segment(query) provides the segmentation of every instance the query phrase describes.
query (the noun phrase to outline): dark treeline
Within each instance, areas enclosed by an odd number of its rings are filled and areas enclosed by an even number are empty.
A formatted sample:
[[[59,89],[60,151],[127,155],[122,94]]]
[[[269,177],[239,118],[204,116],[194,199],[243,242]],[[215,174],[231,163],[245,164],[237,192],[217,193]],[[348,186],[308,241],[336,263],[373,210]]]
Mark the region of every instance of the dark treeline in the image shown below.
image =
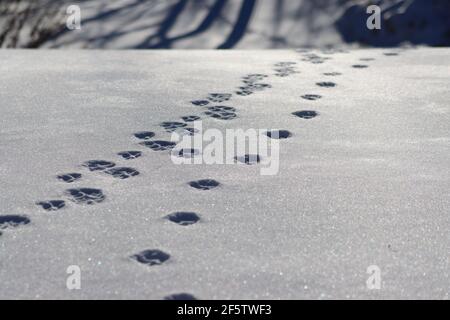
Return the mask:
[[[85,42],[82,47],[93,48],[111,47],[111,43],[133,32],[146,32],[145,37],[136,41],[127,48],[148,49],[168,49],[176,47],[180,41],[188,41],[200,36],[219,40],[212,46],[209,42],[204,45],[193,41],[190,47],[227,49],[236,47],[247,35],[257,33],[256,29],[270,29],[273,34],[261,32],[260,37],[266,42],[265,47],[273,48],[310,45],[306,42],[302,44],[291,40],[295,38],[289,30],[294,30],[298,33],[299,28],[282,28],[283,22],[295,27],[297,23],[308,26],[300,29],[302,33],[308,34],[314,39],[316,28],[313,24],[317,12],[325,12],[331,2],[342,10],[342,14],[330,22],[330,26],[340,34],[342,44],[349,43],[357,43],[364,46],[398,46],[406,43],[439,46],[450,46],[450,0],[387,0],[369,1],[343,0],[163,0],[131,0],[118,7],[106,6],[106,0],[82,0],[77,2],[80,6],[98,4],[98,11],[82,19],[84,28],[98,28],[103,24],[111,24],[115,26],[114,20],[129,16],[130,23],[141,18],[143,25],[138,28],[129,30],[122,26],[108,33],[94,32],[88,37],[78,40]],[[0,0],[0,48],[38,48],[63,38],[71,31],[65,26],[66,8],[74,2],[66,0]],[[367,18],[366,7],[369,3],[379,4],[382,8],[382,30],[370,30],[365,27]],[[262,8],[274,17],[268,22],[260,23],[254,19],[256,11]],[[193,21],[197,16],[202,18],[184,28],[179,27],[180,21]],[[68,39],[52,47],[63,47],[70,44]],[[222,28],[213,28],[219,24]],[[136,19],[136,11],[140,15]]]

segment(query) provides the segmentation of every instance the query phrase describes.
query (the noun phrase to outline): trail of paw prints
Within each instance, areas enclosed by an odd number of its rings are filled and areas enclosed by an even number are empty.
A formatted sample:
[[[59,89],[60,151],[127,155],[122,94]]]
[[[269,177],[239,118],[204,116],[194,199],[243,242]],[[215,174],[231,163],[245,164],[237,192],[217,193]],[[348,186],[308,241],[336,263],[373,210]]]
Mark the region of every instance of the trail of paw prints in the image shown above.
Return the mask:
[[[232,93],[209,93],[206,99],[192,100],[191,104],[202,107],[207,107],[203,114],[209,117],[220,120],[230,120],[237,117],[236,109],[232,107],[219,105],[210,106],[211,103],[221,103],[229,101],[232,97]],[[167,132],[171,133],[176,132],[182,135],[187,135],[192,136],[199,132],[196,128],[187,127],[188,123],[196,121],[201,119],[201,115],[192,115],[182,116],[181,119],[184,122],[174,121],[166,121],[159,124]],[[143,145],[155,151],[161,151],[170,150],[174,148],[176,144],[172,142],[161,140],[156,141],[149,141],[141,143]]]
[[[204,115],[221,120],[231,120],[237,117],[237,113],[234,107],[213,104],[228,102],[233,95],[227,93],[211,93],[205,100],[191,100],[191,105],[205,108]],[[116,167],[114,162],[103,160],[90,160],[83,165],[91,171],[100,171],[110,175],[115,178],[125,179],[140,174],[137,170],[127,167]],[[65,191],[73,202],[80,204],[93,204],[102,202],[106,198],[101,189],[90,188],[73,188]],[[148,249],[130,256],[135,262],[149,266],[155,266],[165,264],[171,258],[170,254],[158,249]],[[176,146],[175,142],[154,139],[156,134],[152,131],[141,131],[134,134],[135,138],[140,140],[139,144],[149,148],[154,151],[162,151],[171,150]],[[243,77],[243,84],[235,94],[244,96],[272,87],[263,81],[268,75],[260,74],[251,74]],[[159,124],[167,132],[171,133],[175,131],[190,134],[195,134],[192,128],[188,128],[188,123],[199,120],[201,116],[193,114],[181,117],[181,121],[167,121]],[[171,213],[164,218],[171,222],[186,227],[197,223],[201,218],[194,212],[184,211]],[[203,191],[215,189],[221,185],[218,181],[211,179],[195,180],[187,183],[190,187]],[[275,65],[275,76],[285,77],[298,72],[295,67],[296,62],[280,62]],[[259,155],[248,154],[235,157],[235,161],[248,165],[258,164],[261,159]],[[287,139],[293,135],[287,130],[270,130],[265,133],[270,139]],[[312,119],[320,114],[315,111],[311,110],[293,111],[293,115],[303,119]],[[186,293],[180,293],[167,296],[164,299],[181,300],[196,299],[193,295]],[[117,154],[127,160],[135,159],[143,154],[139,151],[124,151]],[[330,58],[309,54],[304,57],[310,63],[321,63]],[[178,156],[191,157],[196,155],[199,150],[191,149],[177,150]],[[314,101],[323,97],[316,94],[306,94],[301,97],[306,100]],[[325,81],[316,84],[321,87],[330,88],[337,85],[332,82]],[[338,76],[342,73],[334,72],[327,72],[324,76]],[[71,183],[80,178],[68,178],[66,182]]]
[[[303,53],[302,56],[301,61],[304,61],[313,64],[321,64],[325,62],[326,61],[331,59],[331,57],[325,56],[326,57],[313,53],[306,52],[308,53]]]
[[[265,74],[248,74],[242,78],[243,85],[238,88],[238,91],[236,91],[236,94],[240,96],[247,96],[252,94],[255,92],[264,90],[272,87],[270,84],[261,82],[262,81],[269,76]]]
[[[209,117],[210,117],[221,120],[231,120],[237,117],[236,109],[234,107],[226,106],[210,106],[212,107],[207,107],[207,111],[203,113]]]
[[[130,167],[116,167],[115,162],[104,160],[88,160],[83,163],[82,166],[93,172],[101,172],[114,178],[123,180],[140,174],[138,170]],[[90,205],[100,203],[104,201],[106,197],[101,189],[84,187],[80,188],[72,188],[65,191],[65,195],[69,197],[75,204],[86,204]],[[66,207],[66,202],[63,200],[47,200],[43,201],[37,201],[36,205],[47,211],[56,211]],[[67,173],[58,175],[57,178],[61,181],[68,183],[72,183],[76,182],[82,178],[82,174],[78,173]],[[127,160],[136,159],[142,155],[142,151],[123,151],[116,154]],[[146,140],[154,136],[154,132],[140,132],[133,135],[142,140]]]
[[[190,103],[196,106],[208,107],[204,114],[210,117],[222,120],[229,120],[236,117],[236,108],[224,106],[208,106],[212,103],[222,103],[230,100],[232,95],[227,93],[212,93],[204,100],[194,100]],[[126,179],[139,175],[139,171],[130,167],[118,167],[115,162],[108,160],[97,159],[85,161],[81,166],[92,172],[98,172],[119,179]],[[76,187],[65,190],[64,195],[75,204],[82,205],[93,205],[105,201],[106,197],[102,189],[83,187]],[[177,145],[173,142],[155,139],[156,134],[152,131],[140,131],[133,134],[134,138],[139,139],[139,144],[155,151],[164,151],[173,149]],[[157,249],[151,249],[142,251],[130,257],[139,263],[149,266],[161,265],[170,259],[170,254]],[[167,132],[171,133],[175,131],[191,135],[196,133],[195,129],[187,127],[188,123],[202,119],[199,115],[193,114],[181,117],[182,121],[166,121],[159,124]],[[197,223],[201,218],[194,212],[185,211],[172,213],[166,216],[167,220],[181,226],[187,226]],[[257,81],[262,78],[256,74],[244,78],[245,90],[258,91],[270,87],[268,84],[262,84]],[[63,200],[47,200],[35,202],[38,206],[47,211],[55,211],[64,208],[67,203]],[[210,179],[197,180],[189,183],[191,187],[201,190],[210,190],[220,185],[217,181]],[[0,217],[2,228],[13,227],[30,222],[25,218],[8,216]],[[71,172],[58,175],[59,180],[66,183],[75,183],[82,179],[82,173]],[[124,160],[132,160],[142,156],[142,151],[128,150],[116,153]],[[178,151],[178,155],[184,157],[191,157],[200,153],[195,149],[183,149]],[[167,299],[195,299],[191,294],[180,293],[167,296]]]
[[[279,62],[274,64],[274,66],[275,76],[280,77],[285,77],[289,76],[293,74],[299,73],[296,68],[295,65],[298,63],[290,61],[285,61],[287,62]]]
[[[66,207],[66,202],[63,200],[47,200],[43,201],[37,201],[35,204],[40,207],[44,210],[49,211],[57,211]],[[78,173],[67,173],[65,174],[61,174],[57,176],[57,179],[63,182],[68,183],[73,183],[78,181],[82,178],[82,174]]]
[[[139,173],[136,169],[128,167],[114,167],[117,165],[113,162],[104,160],[90,160],[83,163],[82,166],[87,167],[91,171],[100,171],[115,178],[122,179],[127,179],[127,178],[139,175]]]
[[[192,105],[205,108],[203,115],[220,120],[230,120],[237,117],[236,108],[222,105],[212,105],[227,102],[231,99],[232,94],[226,93],[212,93],[202,100],[191,100]],[[139,171],[133,168],[116,166],[115,162],[107,160],[96,159],[83,162],[82,166],[93,172],[99,172],[117,179],[126,179],[139,175]],[[102,202],[107,198],[101,189],[81,187],[67,189],[64,194],[73,202],[82,205],[94,205]],[[155,139],[156,134],[152,131],[141,131],[133,133],[139,144],[155,151],[164,151],[171,150],[176,146],[176,142]],[[132,259],[139,263],[150,266],[165,264],[170,258],[170,254],[158,249],[148,249],[131,256]],[[187,127],[189,123],[201,119],[201,115],[192,114],[180,117],[180,121],[166,121],[159,124],[167,133],[177,132],[192,135],[196,133],[194,129]],[[239,89],[238,94],[246,95],[272,87],[262,81],[268,76],[264,74],[249,74],[242,78],[243,85]],[[173,223],[185,227],[195,224],[200,220],[200,216],[194,212],[184,211],[169,214],[164,218]],[[215,189],[221,185],[218,181],[211,179],[202,179],[187,183],[191,187],[203,191]],[[283,62],[276,65],[278,76],[286,76],[297,72],[294,66],[296,62]],[[36,203],[44,209],[49,211],[58,210],[66,206],[65,201],[59,200],[49,200]],[[142,151],[131,150],[118,152],[118,156],[125,160],[132,160],[142,156]],[[82,178],[82,174],[76,173],[60,174],[57,178],[66,183],[74,183]],[[177,151],[179,157],[191,157],[200,153],[195,149],[182,149]],[[291,135],[282,130],[275,134],[274,130],[266,133],[272,139],[284,139]],[[168,296],[172,299],[188,299],[195,298],[191,295],[182,293]],[[247,164],[252,164],[253,155],[244,155],[241,160]],[[259,162],[258,154],[255,162]]]

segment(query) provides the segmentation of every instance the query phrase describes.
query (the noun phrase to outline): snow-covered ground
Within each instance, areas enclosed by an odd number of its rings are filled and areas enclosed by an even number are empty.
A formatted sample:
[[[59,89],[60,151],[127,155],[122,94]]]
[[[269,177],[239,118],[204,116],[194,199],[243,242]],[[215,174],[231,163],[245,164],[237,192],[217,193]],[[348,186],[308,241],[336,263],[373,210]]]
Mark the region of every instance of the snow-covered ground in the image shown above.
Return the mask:
[[[360,50],[345,52],[247,51],[0,51],[0,229],[0,299],[27,298],[131,298],[160,299],[175,293],[189,293],[200,299],[261,299],[408,298],[449,299],[450,116],[449,91],[450,49],[415,49],[398,51]],[[142,145],[133,134],[144,130],[156,133],[152,140],[168,140],[171,136],[159,124],[164,121],[178,121],[185,115],[201,115],[204,128],[288,129],[293,136],[280,141],[280,170],[276,176],[261,176],[258,165],[174,165],[167,151],[155,151]],[[207,98],[209,93],[232,93],[231,99],[218,104],[235,107],[237,117],[228,121],[205,116],[206,106],[195,106],[189,101]],[[123,180],[82,166],[86,160],[105,160],[138,170],[140,174]],[[272,87],[244,96],[234,94],[247,74],[267,74],[263,81]],[[91,205],[75,203],[66,189],[91,188],[102,190],[105,200]],[[160,265],[148,266],[130,257],[146,249],[160,249],[171,256]],[[197,212],[200,221],[184,227],[163,217],[177,211]],[[367,269],[371,264],[381,268],[381,290],[366,289]],[[81,267],[81,289],[69,291],[66,287],[68,265]],[[197,190],[187,183],[199,179],[216,179],[221,185],[211,190]],[[35,202],[63,199],[66,207],[48,212]],[[80,173],[82,178],[69,184],[56,177],[65,173]],[[15,227],[5,223],[5,215],[21,215],[23,224]],[[304,120],[291,113],[303,110],[315,110],[319,116]],[[130,150],[143,152],[140,158],[125,160],[116,153]],[[308,93],[322,96],[316,101],[300,98]],[[335,87],[319,87],[316,82],[335,82]],[[289,66],[279,66],[279,62],[296,62]]]

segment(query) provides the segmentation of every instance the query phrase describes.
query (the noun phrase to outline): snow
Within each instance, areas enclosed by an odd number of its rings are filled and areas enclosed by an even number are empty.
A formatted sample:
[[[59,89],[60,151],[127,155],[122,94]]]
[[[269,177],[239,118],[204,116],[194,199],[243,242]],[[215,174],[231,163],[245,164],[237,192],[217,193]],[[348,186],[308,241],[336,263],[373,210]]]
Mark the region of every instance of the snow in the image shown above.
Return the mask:
[[[160,299],[171,294],[187,292],[200,299],[247,299],[426,298],[449,299],[450,162],[449,49],[421,49],[396,50],[397,56],[384,55],[388,50],[374,49],[345,52],[247,51],[50,51],[5,50],[0,52],[0,174],[1,180],[0,215],[26,215],[31,223],[4,229],[0,238],[0,299],[32,298],[81,299],[139,298]],[[202,115],[206,107],[192,105],[189,101],[207,98],[209,93],[233,93],[232,99],[221,104],[237,108],[237,118],[227,121],[203,117],[204,128],[288,129],[293,136],[280,141],[280,170],[276,176],[262,176],[258,165],[174,165],[167,152],[157,152],[142,146],[133,134],[140,131],[156,132],[154,139],[167,140],[171,137],[158,123],[165,121],[181,121],[181,116]],[[86,160],[106,160],[137,169],[141,174],[122,180],[82,166]],[[64,190],[77,187],[100,188],[106,197],[103,202],[90,205],[74,204]],[[253,73],[266,74],[270,88],[245,97],[234,94],[245,75]],[[148,249],[159,249],[171,256],[161,265],[147,266],[132,257]],[[194,212],[201,218],[196,224],[180,226],[165,217],[177,211]],[[81,267],[81,290],[66,289],[67,269],[71,264]],[[381,268],[381,290],[367,290],[367,270],[371,264]],[[187,182],[200,179],[216,179],[221,186],[207,191],[194,189]],[[274,63],[294,61],[296,73],[277,78]],[[66,200],[66,207],[56,211],[46,211],[34,203],[47,200]],[[312,119],[300,119],[291,113],[300,110],[315,110],[320,114]],[[82,173],[81,180],[69,183],[57,179],[57,174]],[[142,151],[142,157],[126,161],[116,153],[129,150]],[[311,52],[330,59],[318,64],[305,61]],[[318,87],[316,82],[335,81],[336,87]],[[317,94],[323,97],[314,101],[302,99],[305,94]],[[364,69],[352,68],[356,64],[369,65]],[[341,72],[340,76],[324,76],[330,72]],[[369,62],[359,58],[375,58]]]

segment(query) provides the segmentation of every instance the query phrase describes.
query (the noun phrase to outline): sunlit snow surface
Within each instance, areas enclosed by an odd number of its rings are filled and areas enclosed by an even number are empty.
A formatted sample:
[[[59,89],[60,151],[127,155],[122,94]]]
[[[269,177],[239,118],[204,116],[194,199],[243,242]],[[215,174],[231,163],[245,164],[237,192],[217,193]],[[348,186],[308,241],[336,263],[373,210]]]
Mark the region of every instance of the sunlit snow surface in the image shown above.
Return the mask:
[[[28,298],[130,298],[161,299],[172,294],[187,293],[199,299],[234,299],[434,298],[449,299],[450,155],[450,49],[395,50],[362,50],[347,52],[241,51],[0,51],[0,299]],[[204,128],[282,129],[290,132],[280,143],[280,170],[276,176],[260,176],[260,165],[174,165],[167,151],[156,151],[144,145],[147,141],[170,140],[170,135],[160,122],[183,122],[183,116],[201,116]],[[236,94],[248,74],[268,75],[258,82],[270,85],[249,95]],[[367,268],[376,264],[381,270],[382,287],[379,291],[366,288]],[[81,267],[81,290],[66,289],[67,269],[71,264]],[[225,120],[206,115],[209,106],[232,106],[236,116]],[[190,103],[207,99],[210,93],[232,93],[231,99],[202,106]],[[209,190],[195,189],[188,182],[211,178],[220,184]],[[308,120],[292,113],[307,110],[318,113]],[[146,141],[133,135],[153,131]],[[103,163],[85,162],[104,159]]]

